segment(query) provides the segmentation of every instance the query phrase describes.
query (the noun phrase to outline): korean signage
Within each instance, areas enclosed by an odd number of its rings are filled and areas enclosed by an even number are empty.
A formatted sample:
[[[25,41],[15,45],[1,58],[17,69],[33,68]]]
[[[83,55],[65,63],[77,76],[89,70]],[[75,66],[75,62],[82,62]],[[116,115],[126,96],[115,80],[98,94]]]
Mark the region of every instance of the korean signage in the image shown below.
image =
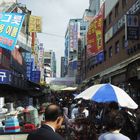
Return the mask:
[[[43,57],[44,59],[43,55],[44,57],[44,52],[43,43],[40,43],[39,48],[38,59],[39,67],[42,68],[43,66]]]
[[[42,18],[38,16],[32,16],[31,14],[29,21],[29,32],[42,32]]]
[[[99,53],[103,52],[103,25],[104,11],[103,13],[104,9],[104,4],[101,8],[100,12],[98,14],[94,19],[89,26],[87,34],[87,57],[90,58],[94,56],[97,56]]]
[[[78,46],[78,23],[74,21],[71,21],[69,27],[70,41],[70,49],[73,50],[77,50]]]
[[[20,29],[21,29],[24,18],[24,15],[23,14],[15,13],[0,13],[0,47],[2,47],[11,51],[12,49],[13,51],[15,44],[16,46],[17,39]]]
[[[126,35],[126,39],[124,40],[138,40],[139,38],[139,27],[138,16],[137,15],[133,15],[129,14],[130,15],[126,15],[125,29]]]
[[[11,81],[10,76],[11,76],[9,71],[8,70],[4,70],[0,69],[0,84],[9,84]]]
[[[122,16],[115,24],[116,25],[114,25],[110,28],[113,28],[113,35],[111,36],[114,36],[120,29],[121,28],[124,26],[126,20],[125,19],[126,15],[128,15],[136,14],[140,9],[140,0],[137,0],[128,10],[126,13],[127,14]],[[106,36],[106,35],[108,32],[104,35]]]
[[[30,67],[32,67],[31,62],[26,62],[26,75],[29,81],[31,77],[31,75],[32,68]]]
[[[31,81],[32,81],[36,83],[39,83],[40,82],[40,78],[41,72],[39,71],[31,71],[31,79],[30,77]]]
[[[113,28],[111,27],[107,32],[105,35],[105,43],[112,38],[113,34]]]

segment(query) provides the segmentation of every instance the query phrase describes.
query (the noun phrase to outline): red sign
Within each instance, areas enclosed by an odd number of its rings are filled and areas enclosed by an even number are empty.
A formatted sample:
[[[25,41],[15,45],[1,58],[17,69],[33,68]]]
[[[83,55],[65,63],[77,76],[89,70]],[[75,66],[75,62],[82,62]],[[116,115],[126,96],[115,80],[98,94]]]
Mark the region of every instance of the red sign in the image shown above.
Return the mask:
[[[90,23],[87,34],[87,56],[88,58],[94,56],[103,51],[103,27],[104,11],[104,3],[100,10],[97,16],[96,15],[91,23]]]
[[[23,64],[23,60],[22,55],[16,47],[11,53],[13,58],[15,59],[13,60],[16,60],[21,66]]]

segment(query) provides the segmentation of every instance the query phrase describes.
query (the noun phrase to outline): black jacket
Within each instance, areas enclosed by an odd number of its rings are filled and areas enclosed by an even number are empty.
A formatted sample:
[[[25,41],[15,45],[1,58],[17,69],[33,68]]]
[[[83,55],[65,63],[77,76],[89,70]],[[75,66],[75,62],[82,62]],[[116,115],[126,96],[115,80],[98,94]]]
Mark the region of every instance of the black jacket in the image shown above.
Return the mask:
[[[43,125],[43,126],[35,131],[30,133],[27,138],[27,140],[64,140],[58,133],[54,132],[52,128],[47,125]]]

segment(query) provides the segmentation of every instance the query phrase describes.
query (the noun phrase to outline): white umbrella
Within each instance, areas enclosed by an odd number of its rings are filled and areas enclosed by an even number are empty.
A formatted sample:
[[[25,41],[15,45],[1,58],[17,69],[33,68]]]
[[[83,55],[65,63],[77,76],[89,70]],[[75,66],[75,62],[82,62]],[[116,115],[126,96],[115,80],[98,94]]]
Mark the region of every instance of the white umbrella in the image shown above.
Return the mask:
[[[109,84],[97,84],[99,85],[95,85],[90,87],[75,97],[75,99],[82,98],[87,100],[91,100],[101,103],[101,102],[104,103],[113,101],[118,102],[118,103],[121,107],[125,107],[133,109],[136,109],[138,106],[126,92],[120,88],[116,86]]]
[[[78,88],[76,87],[67,87],[60,90],[64,91],[74,91]]]

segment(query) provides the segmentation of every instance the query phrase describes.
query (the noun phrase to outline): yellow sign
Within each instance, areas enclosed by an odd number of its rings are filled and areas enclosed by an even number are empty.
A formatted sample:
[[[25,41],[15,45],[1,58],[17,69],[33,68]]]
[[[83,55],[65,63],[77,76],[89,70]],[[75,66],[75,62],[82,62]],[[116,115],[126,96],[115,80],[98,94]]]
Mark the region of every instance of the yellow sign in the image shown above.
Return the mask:
[[[29,32],[42,32],[42,18],[38,16],[33,16],[31,15],[29,19]]]

